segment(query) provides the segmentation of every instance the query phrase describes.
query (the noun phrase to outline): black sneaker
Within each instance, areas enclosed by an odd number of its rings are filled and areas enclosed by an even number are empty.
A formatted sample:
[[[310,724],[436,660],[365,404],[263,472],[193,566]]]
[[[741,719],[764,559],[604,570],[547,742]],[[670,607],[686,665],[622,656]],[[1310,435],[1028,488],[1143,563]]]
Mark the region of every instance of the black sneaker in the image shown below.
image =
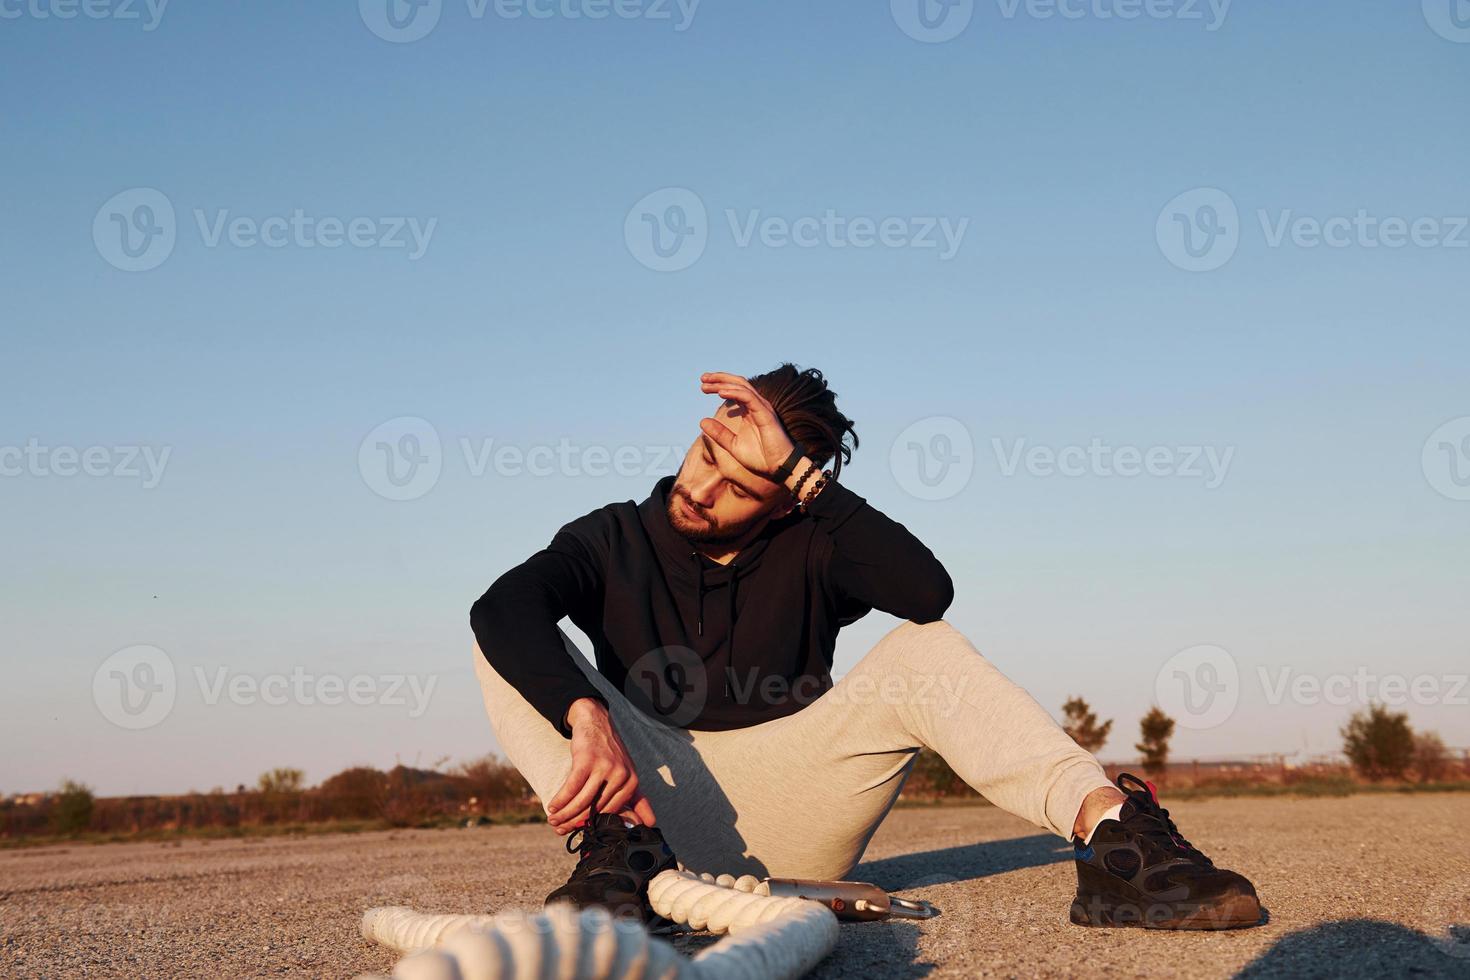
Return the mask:
[[[1073,838],[1078,888],[1070,913],[1072,923],[1090,926],[1127,926],[1160,929],[1226,929],[1256,925],[1261,919],[1261,907],[1252,883],[1237,873],[1217,868],[1212,861],[1180,835],[1167,810],[1160,806],[1153,784],[1126,773],[1118,775],[1117,785],[1128,797],[1117,820],[1103,820],[1097,827],[1089,844]]]
[[[568,852],[580,852],[578,864],[567,882],[547,897],[546,902],[568,901],[580,909],[596,906],[605,908],[616,917],[634,918],[646,925],[657,924],[661,921],[647,902],[647,884],[661,872],[678,867],[674,855],[658,829],[644,826],[626,827],[617,814],[599,814],[570,834],[566,845]]]

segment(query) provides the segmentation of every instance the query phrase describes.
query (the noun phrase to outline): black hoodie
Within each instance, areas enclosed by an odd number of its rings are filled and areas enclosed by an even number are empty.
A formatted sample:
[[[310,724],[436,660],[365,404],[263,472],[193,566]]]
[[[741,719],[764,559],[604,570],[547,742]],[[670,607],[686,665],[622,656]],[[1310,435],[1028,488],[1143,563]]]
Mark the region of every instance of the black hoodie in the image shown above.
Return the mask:
[[[565,525],[544,549],[500,577],[471,608],[471,627],[488,662],[566,737],[571,735],[564,716],[572,702],[582,697],[605,701],[573,661],[556,626],[565,615],[593,641],[596,668],[647,713],[679,727],[715,731],[745,727],[799,711],[831,687],[830,669],[838,630],[874,608],[921,623],[941,618],[953,598],[951,579],[941,564],[917,538],[838,482],[829,483],[806,512],[773,521],[726,566],[704,557],[668,522],[666,504],[675,477],[660,479],[646,501],[609,504]]]

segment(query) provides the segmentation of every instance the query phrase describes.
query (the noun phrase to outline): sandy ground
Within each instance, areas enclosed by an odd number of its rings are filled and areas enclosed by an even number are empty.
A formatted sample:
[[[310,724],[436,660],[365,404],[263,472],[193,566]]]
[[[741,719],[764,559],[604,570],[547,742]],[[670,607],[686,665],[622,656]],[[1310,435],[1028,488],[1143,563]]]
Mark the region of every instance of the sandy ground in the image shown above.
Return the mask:
[[[1270,916],[1266,925],[1220,935],[1081,929],[1065,921],[1075,874],[1063,843],[987,806],[898,810],[881,828],[857,877],[933,901],[944,914],[923,924],[896,921],[845,925],[839,948],[816,973],[821,977],[1115,976],[1470,977],[1470,795],[1361,796],[1343,800],[1238,799],[1176,804],[1182,830],[1220,863],[1254,878]],[[537,902],[566,876],[574,861],[545,827],[537,825],[469,830],[392,832],[299,839],[56,847],[0,852],[0,977],[351,976],[391,970],[395,955],[363,944],[355,928],[364,908],[400,903],[431,911],[486,911]]]

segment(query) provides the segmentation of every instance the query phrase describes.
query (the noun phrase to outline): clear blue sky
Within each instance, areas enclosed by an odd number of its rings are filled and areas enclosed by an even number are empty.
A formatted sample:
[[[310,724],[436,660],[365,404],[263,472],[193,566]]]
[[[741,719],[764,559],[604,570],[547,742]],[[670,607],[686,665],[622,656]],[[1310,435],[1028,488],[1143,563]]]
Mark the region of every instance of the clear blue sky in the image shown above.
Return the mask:
[[[699,3],[692,17],[512,18],[450,0],[421,40],[391,43],[369,29],[374,3],[169,4],[158,19],[57,19],[52,0],[0,5],[5,376],[0,447],[106,447],[96,466],[127,469],[120,446],[170,451],[161,478],[70,475],[64,456],[0,478],[6,561],[0,564],[0,792],[49,788],[68,775],[110,794],[232,786],[278,764],[303,767],[314,782],[349,764],[464,758],[495,749],[471,672],[468,606],[498,574],[545,543],[561,523],[612,500],[643,499],[658,475],[474,474],[459,445],[616,447],[686,444],[713,403],[697,389],[701,370],[755,373],[788,359],[825,370],[863,440],[845,481],[929,542],[957,581],[951,620],[1052,711],[1075,692],[1118,721],[1104,758],[1126,759],[1164,662],[1201,643],[1228,650],[1242,678],[1229,720],[1177,734],[1176,756],[1333,750],[1349,706],[1270,701],[1259,674],[1430,676],[1444,697],[1406,706],[1414,723],[1470,746],[1470,690],[1452,691],[1470,664],[1470,501],[1454,499],[1464,452],[1436,477],[1420,458],[1431,432],[1470,413],[1470,243],[1465,108],[1470,50],[1455,21],[1414,4],[1239,1],[1218,15],[1114,17],[1127,0],[1089,0],[1072,19],[987,0],[952,40],[926,44],[904,3]],[[1220,485],[1185,476],[1005,474],[1004,448],[1088,446],[1233,448]],[[435,679],[428,707],[209,699],[215,680],[295,672]],[[824,217],[966,222],[959,248],[791,246],[740,238],[752,220]],[[428,420],[444,446],[438,482],[415,500],[385,500],[359,466],[359,446],[377,425],[405,415]],[[298,208],[310,221],[367,219],[376,236],[404,217],[431,231],[420,257],[407,248],[209,242],[220,220],[289,218]],[[110,654],[138,644],[161,648],[176,670],[173,710],[141,731],[109,722],[93,683]],[[904,428],[934,416],[956,419],[974,445],[969,482],[938,500],[921,499],[889,453]],[[663,188],[686,188],[706,210],[706,248],[687,268],[660,273],[639,261],[637,201]],[[1166,203],[1195,188],[1217,188],[1239,212],[1228,262],[1188,272]],[[1355,217],[1423,224],[1424,243],[1388,248],[1369,231],[1340,248],[1272,238],[1282,221]],[[135,188],[155,189],[175,211],[175,246],[153,269],[124,271],[115,220],[148,222]],[[839,671],[895,623],[877,612],[842,635]],[[1195,199],[1179,212],[1202,235],[1210,220]]]

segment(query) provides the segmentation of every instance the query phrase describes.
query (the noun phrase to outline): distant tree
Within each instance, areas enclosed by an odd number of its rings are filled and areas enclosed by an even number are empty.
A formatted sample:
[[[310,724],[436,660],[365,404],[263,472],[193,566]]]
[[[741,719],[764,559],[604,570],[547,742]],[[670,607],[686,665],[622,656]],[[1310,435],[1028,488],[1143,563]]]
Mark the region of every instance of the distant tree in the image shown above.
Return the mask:
[[[67,779],[62,784],[57,796],[54,812],[54,818],[58,834],[75,834],[86,830],[90,824],[94,808],[94,797],[90,788],[80,783]]]
[[[451,774],[464,781],[466,787],[481,810],[503,809],[520,804],[531,796],[531,788],[519,771],[494,755],[488,755],[481,758],[461,763],[454,767]]]
[[[1442,780],[1448,773],[1450,766],[1449,756],[1443,741],[1437,733],[1426,732],[1417,734],[1414,741],[1412,767],[1420,782],[1432,782]]]
[[[1355,712],[1341,731],[1344,741],[1344,753],[1357,771],[1366,778],[1374,782],[1386,779],[1402,779],[1414,760],[1415,738],[1405,713],[1391,713],[1383,704],[1373,703],[1365,711]]]
[[[318,789],[321,796],[327,803],[335,816],[361,818],[374,817],[380,815],[387,793],[388,775],[370,767],[358,766],[343,771],[323,781]]]
[[[1166,765],[1169,753],[1169,742],[1175,729],[1175,721],[1155,705],[1140,721],[1141,741],[1134,746],[1143,756],[1142,764],[1145,770],[1156,773],[1162,771]]]
[[[262,794],[281,795],[299,793],[304,787],[304,772],[298,769],[290,768],[277,768],[260,775],[258,782],[258,789]]]
[[[1095,753],[1106,742],[1113,723],[1111,719],[1099,724],[1096,715],[1085,700],[1080,697],[1072,697],[1063,705],[1063,713],[1066,719],[1063,727],[1067,734],[1081,747],[1089,752]]]

